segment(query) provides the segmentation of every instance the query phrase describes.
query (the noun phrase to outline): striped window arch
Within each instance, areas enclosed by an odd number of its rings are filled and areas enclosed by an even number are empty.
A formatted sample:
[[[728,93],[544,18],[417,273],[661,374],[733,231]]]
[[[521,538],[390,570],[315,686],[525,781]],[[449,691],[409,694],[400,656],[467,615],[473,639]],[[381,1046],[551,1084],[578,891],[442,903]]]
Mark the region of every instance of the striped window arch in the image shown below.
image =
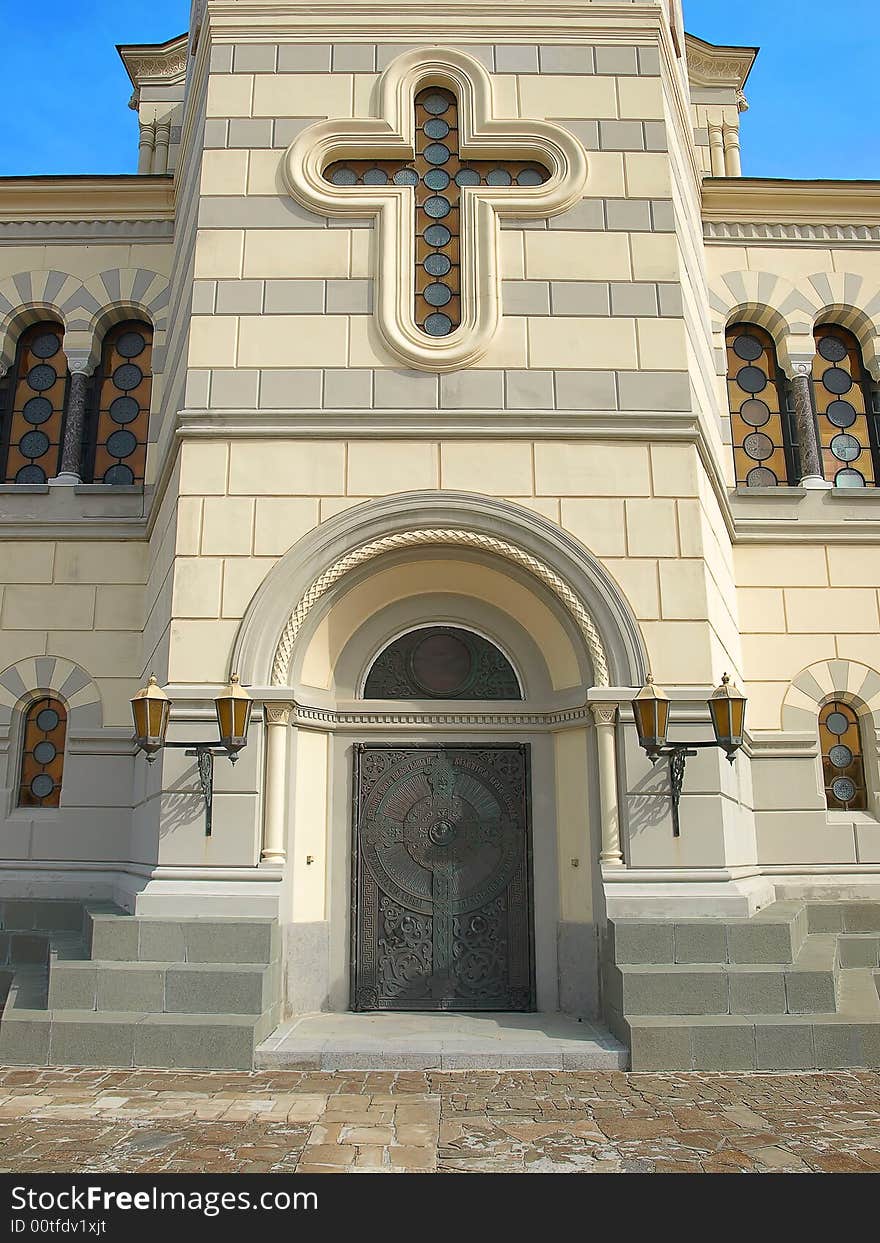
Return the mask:
[[[147,322],[129,320],[112,326],[106,333],[103,342],[100,366],[91,389],[83,466],[84,478],[94,482],[118,485],[141,485],[144,480],[152,378],[151,362],[153,329]]]
[[[760,487],[787,486],[795,476],[791,430],[785,382],[778,365],[775,343],[768,332],[754,324],[740,323],[729,326],[726,335],[728,375],[727,385],[737,486]]]
[[[25,711],[19,789],[17,803],[19,807],[34,807],[59,808],[63,774],[67,721],[67,710],[61,700],[52,696],[44,695],[33,698]]]
[[[32,325],[23,332],[19,340],[14,364],[6,381],[0,404],[0,481],[25,484],[42,484],[58,473],[69,365],[62,348],[63,327],[55,321],[47,320]]]
[[[866,810],[868,805],[863,747],[860,719],[853,707],[842,700],[832,699],[821,707],[819,715],[819,732],[822,756],[823,782],[828,810]]]
[[[877,486],[880,475],[878,414],[872,411],[871,391],[858,340],[850,331],[827,323],[815,329],[816,351],[813,367],[813,391],[825,478],[837,487],[859,488]]]

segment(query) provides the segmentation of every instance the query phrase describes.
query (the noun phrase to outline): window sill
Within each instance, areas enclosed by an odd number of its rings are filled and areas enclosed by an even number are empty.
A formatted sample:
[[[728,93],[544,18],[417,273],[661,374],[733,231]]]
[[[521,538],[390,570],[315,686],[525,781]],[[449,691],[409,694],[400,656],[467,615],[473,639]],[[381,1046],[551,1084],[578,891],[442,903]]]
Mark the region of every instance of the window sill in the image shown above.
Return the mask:
[[[733,490],[734,495],[752,498],[776,498],[799,499],[805,496],[808,490],[800,487],[777,486],[773,487],[750,487],[743,485],[739,485]]]

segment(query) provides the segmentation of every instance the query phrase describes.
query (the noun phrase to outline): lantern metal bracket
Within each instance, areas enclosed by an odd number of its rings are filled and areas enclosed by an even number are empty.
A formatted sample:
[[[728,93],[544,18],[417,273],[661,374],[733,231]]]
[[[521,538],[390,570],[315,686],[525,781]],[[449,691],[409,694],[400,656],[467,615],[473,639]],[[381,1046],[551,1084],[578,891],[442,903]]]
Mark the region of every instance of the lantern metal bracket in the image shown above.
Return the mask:
[[[164,746],[174,748],[183,749],[185,755],[195,757],[197,761],[200,789],[205,805],[205,837],[212,837],[213,777],[215,756],[224,756],[234,764],[238,757],[238,752],[230,750],[216,743],[201,743],[166,741]]]
[[[661,758],[668,758],[672,807],[672,824],[674,837],[680,837],[680,826],[679,809],[687,758],[696,755],[699,749],[716,748],[723,749],[716,740],[708,741],[672,743],[647,753],[653,765]],[[734,763],[734,756],[728,753],[727,757],[730,763]]]

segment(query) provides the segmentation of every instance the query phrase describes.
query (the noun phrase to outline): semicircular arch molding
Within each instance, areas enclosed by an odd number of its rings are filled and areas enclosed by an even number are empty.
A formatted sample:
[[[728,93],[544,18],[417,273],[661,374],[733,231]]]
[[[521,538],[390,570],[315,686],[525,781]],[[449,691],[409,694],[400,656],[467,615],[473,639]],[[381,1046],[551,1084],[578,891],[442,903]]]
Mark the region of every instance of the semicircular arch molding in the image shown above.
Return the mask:
[[[801,732],[816,731],[819,709],[829,698],[839,698],[872,717],[875,728],[880,729],[880,673],[860,662],[845,659],[835,658],[811,664],[793,678],[783,699],[781,716],[783,729]]]
[[[38,692],[45,693],[49,692],[61,698],[68,707],[68,732],[97,728],[103,724],[103,707],[100,692],[94,680],[82,667],[68,659],[49,655],[25,658],[5,668],[0,674],[0,724],[8,725],[18,706]]]
[[[67,273],[55,270],[41,270],[19,273],[0,281],[0,375],[14,363],[18,339],[22,331],[45,318],[56,319],[62,327],[67,328],[67,319],[64,309],[65,303],[80,285],[79,279]]]
[[[231,663],[248,685],[289,686],[293,649],[305,621],[316,603],[350,572],[385,555],[407,549],[454,547],[473,549],[517,566],[553,594],[575,623],[591,661],[594,685],[640,685],[647,665],[643,638],[627,603],[601,564],[572,536],[539,515],[510,503],[474,494],[428,491],[384,497],[345,511],[300,539],[274,568],[252,600],[236,638]]]

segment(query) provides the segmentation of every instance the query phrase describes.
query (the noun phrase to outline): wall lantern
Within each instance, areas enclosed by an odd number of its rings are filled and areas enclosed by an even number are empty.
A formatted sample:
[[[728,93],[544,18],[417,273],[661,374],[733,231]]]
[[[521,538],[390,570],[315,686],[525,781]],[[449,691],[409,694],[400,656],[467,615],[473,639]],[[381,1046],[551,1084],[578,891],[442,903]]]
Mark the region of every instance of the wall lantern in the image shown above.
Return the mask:
[[[725,751],[728,761],[733,763],[737,750],[742,746],[743,738],[746,698],[731,682],[726,672],[721,683],[713,692],[707,702],[715,735],[715,741],[679,742],[667,743],[670,709],[670,700],[663,690],[655,686],[651,675],[647,676],[646,683],[631,702],[640,744],[654,765],[660,757],[668,757],[669,761],[672,804],[673,836],[680,837],[679,806],[687,757],[696,755],[699,749],[718,747]]]
[[[214,699],[219,733],[219,742],[191,742],[165,741],[172,703],[154,676],[150,676],[147,686],[138,691],[131,703],[137,749],[145,752],[148,762],[152,763],[162,746],[186,750],[184,754],[196,757],[202,794],[206,807],[205,836],[212,835],[213,765],[214,755],[225,756],[234,765],[242,748],[247,745],[247,735],[253,701],[245,689],[240,686],[238,675],[233,673],[229,685]]]

